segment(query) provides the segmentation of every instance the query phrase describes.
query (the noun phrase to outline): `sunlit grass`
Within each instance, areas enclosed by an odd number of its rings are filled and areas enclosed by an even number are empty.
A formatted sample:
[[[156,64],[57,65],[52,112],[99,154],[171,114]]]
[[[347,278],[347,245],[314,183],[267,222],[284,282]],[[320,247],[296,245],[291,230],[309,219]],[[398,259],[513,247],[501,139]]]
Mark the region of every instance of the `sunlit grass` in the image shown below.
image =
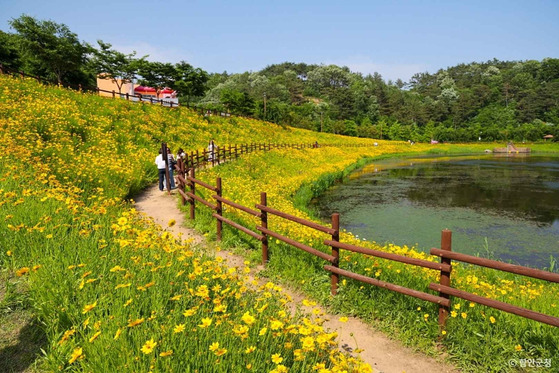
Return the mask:
[[[218,144],[258,142],[340,144],[372,144],[372,140],[350,138],[282,127],[243,118],[203,118],[185,109],[175,110],[101,98],[43,86],[31,81],[0,76],[0,251],[0,267],[27,284],[30,306],[46,331],[47,343],[42,361],[45,370],[114,371],[201,371],[209,366],[216,371],[308,371],[324,369],[335,371],[368,371],[358,360],[338,353],[334,335],[322,329],[320,319],[291,318],[283,305],[289,298],[274,283],[260,288],[247,282],[247,274],[228,270],[217,259],[205,257],[137,214],[131,203],[123,201],[156,179],[153,161],[162,140],[174,150],[181,147],[188,151],[203,148],[212,137]],[[236,161],[200,173],[200,177],[213,184],[217,175],[224,179],[224,196],[251,207],[259,201],[259,193],[266,190],[270,205],[288,213],[309,218],[299,207],[353,167],[363,157],[387,157],[395,153],[480,151],[488,145],[437,146],[379,141],[379,147],[352,148],[338,147],[300,150],[284,149],[254,153]],[[430,351],[437,337],[436,306],[351,281],[342,282],[339,296],[329,297],[329,277],[318,260],[273,240],[267,275],[290,283],[337,310],[378,321],[382,327],[411,344]],[[461,365],[482,371],[507,369],[503,364],[510,358],[557,358],[557,337],[552,328],[475,305],[471,308],[462,302],[462,311],[450,319],[442,344]],[[557,316],[557,287],[512,276],[460,268],[452,275],[455,286]],[[381,260],[367,260],[343,253],[342,268],[422,290],[437,277],[435,273],[407,268]],[[329,250],[320,243],[326,236],[271,217],[270,228],[317,248]],[[259,261],[258,244],[225,227],[224,237],[231,244],[241,244],[252,263]],[[213,237],[215,226],[206,209],[199,208],[197,224]],[[388,246],[380,249],[424,259],[425,255],[405,247]],[[348,232],[343,232],[341,241],[363,244]],[[226,207],[226,216],[242,219]],[[257,221],[243,218],[244,223],[254,226]]]

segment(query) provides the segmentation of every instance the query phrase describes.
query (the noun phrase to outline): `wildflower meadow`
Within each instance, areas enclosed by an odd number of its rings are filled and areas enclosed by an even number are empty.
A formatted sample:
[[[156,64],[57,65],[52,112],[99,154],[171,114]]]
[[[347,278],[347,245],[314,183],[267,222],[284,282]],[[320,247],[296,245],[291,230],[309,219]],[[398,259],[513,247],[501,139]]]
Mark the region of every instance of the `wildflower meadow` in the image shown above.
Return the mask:
[[[369,144],[374,141],[295,129],[238,117],[202,117],[186,109],[172,109],[98,97],[61,88],[43,86],[32,80],[0,76],[0,266],[6,294],[14,290],[13,284],[24,283],[32,312],[47,338],[36,368],[49,371],[214,372],[368,372],[372,370],[355,355],[339,352],[336,334],[324,329],[320,315],[291,314],[287,305],[291,300],[279,284],[286,283],[336,311],[368,320],[403,342],[431,354],[442,348],[453,362],[466,371],[504,371],[515,369],[506,364],[509,359],[551,359],[559,365],[559,334],[551,327],[472,303],[455,301],[447,327],[440,335],[436,322],[438,306],[345,279],[336,297],[329,294],[329,276],[318,259],[274,240],[270,244],[271,259],[263,274],[273,280],[262,285],[250,279],[251,269],[259,260],[259,243],[225,227],[223,246],[247,257],[247,269],[227,268],[220,259],[206,255],[136,211],[133,197],[158,177],[153,161],[163,140],[175,151],[179,146],[188,151],[205,147],[212,138],[220,145],[256,142],[287,143]],[[315,219],[307,206],[309,200],[357,167],[376,158],[414,153],[483,151],[484,145],[431,145],[378,141],[379,146],[305,149],[280,149],[249,154],[235,161],[200,171],[196,176],[212,185],[218,175],[223,179],[223,196],[246,206],[254,206],[261,191],[267,191],[269,206],[308,219]],[[493,271],[460,266],[453,273],[453,284],[468,291],[559,317],[558,286]],[[420,290],[438,278],[435,272],[343,252],[339,267]],[[320,233],[271,217],[268,226],[312,247],[327,251]],[[429,256],[415,249],[360,240],[348,232],[342,232],[340,241],[424,259]],[[201,205],[194,225],[211,238],[216,234],[211,212]],[[251,226],[258,222],[226,208],[225,216]],[[541,150],[559,151],[547,145]]]

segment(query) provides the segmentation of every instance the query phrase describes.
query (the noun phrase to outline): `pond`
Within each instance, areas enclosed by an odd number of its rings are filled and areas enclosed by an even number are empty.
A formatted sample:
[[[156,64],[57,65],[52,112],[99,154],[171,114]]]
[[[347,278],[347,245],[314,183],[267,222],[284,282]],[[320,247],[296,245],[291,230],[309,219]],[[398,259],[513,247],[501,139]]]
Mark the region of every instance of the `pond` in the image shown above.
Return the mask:
[[[453,251],[542,268],[550,266],[550,255],[559,259],[559,156],[528,155],[500,156],[486,155],[447,157],[420,157],[411,159],[383,160],[367,166],[353,173],[343,182],[332,187],[311,204],[322,219],[329,222],[332,212],[340,212],[340,226],[363,239],[384,243],[413,246],[426,252],[433,247],[440,247],[441,230],[449,229],[453,231],[452,243]]]

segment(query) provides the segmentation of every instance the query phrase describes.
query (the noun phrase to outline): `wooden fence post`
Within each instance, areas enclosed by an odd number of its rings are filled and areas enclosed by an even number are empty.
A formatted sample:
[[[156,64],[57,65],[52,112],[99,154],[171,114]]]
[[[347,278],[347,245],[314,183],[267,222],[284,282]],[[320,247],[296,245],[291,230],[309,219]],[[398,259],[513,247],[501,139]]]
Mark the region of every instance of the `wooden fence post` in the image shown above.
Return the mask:
[[[194,220],[195,218],[195,199],[191,197],[190,198],[190,219]],[[190,193],[195,196],[195,183],[192,181],[190,181]],[[195,179],[195,169],[194,167],[190,169],[190,176]]]
[[[199,152],[199,150],[196,150],[196,167],[199,167],[200,163]]]
[[[216,233],[217,237],[217,241],[221,241],[222,239],[222,231],[223,223],[220,219],[216,219],[217,223],[217,228]],[[222,182],[221,177],[217,177],[216,180],[216,192],[217,196],[222,197]],[[222,201],[218,199],[216,201],[217,210],[216,208],[216,214],[220,216],[223,216],[223,210]]]
[[[452,251],[451,245],[452,237],[452,233],[449,229],[444,229],[441,234],[441,250]],[[445,325],[450,309],[451,308],[439,304],[439,315],[438,320],[440,332],[444,329]],[[441,270],[440,275],[440,285],[450,286],[451,281],[450,277],[451,273]],[[441,263],[451,265],[451,258],[441,258]],[[439,292],[439,296],[444,298],[449,299],[449,295],[441,292]]]
[[[339,242],[339,213],[335,213],[331,215],[332,223],[332,228],[336,231],[332,235],[332,241]],[[331,273],[331,294],[336,296],[337,292],[339,279],[339,275],[335,273]],[[332,255],[335,259],[332,264],[334,267],[339,268],[339,248],[332,247]]]
[[[115,94],[116,94],[114,90],[112,90],[112,98],[115,99]]]
[[[235,155],[235,159],[238,159],[238,149],[237,144],[234,145]]]
[[[266,265],[269,260],[268,243],[268,238],[266,234],[262,233],[263,238],[262,243],[262,265]],[[263,210],[259,210],[261,211],[261,226],[266,229],[268,228],[267,219],[267,212]],[[260,204],[263,206],[267,206],[267,196],[266,192],[261,192],[260,196],[261,198]]]

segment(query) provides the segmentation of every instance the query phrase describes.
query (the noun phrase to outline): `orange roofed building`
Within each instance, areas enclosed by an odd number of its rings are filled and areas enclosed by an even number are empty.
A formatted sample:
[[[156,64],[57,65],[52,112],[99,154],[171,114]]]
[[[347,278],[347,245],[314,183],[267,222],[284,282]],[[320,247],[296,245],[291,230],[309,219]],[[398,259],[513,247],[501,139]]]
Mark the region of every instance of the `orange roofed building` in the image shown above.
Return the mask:
[[[141,86],[138,84],[132,82],[128,83],[124,83],[121,88],[120,93],[125,96],[128,93],[131,98],[139,95],[143,98],[164,99],[162,100],[172,102],[178,105],[177,92],[167,87],[161,90],[150,87]],[[98,93],[102,96],[113,97],[113,91],[118,95],[119,91],[117,83],[113,80],[108,78],[101,78],[97,75],[97,87],[100,91]],[[121,80],[117,79],[118,84],[120,84]]]

